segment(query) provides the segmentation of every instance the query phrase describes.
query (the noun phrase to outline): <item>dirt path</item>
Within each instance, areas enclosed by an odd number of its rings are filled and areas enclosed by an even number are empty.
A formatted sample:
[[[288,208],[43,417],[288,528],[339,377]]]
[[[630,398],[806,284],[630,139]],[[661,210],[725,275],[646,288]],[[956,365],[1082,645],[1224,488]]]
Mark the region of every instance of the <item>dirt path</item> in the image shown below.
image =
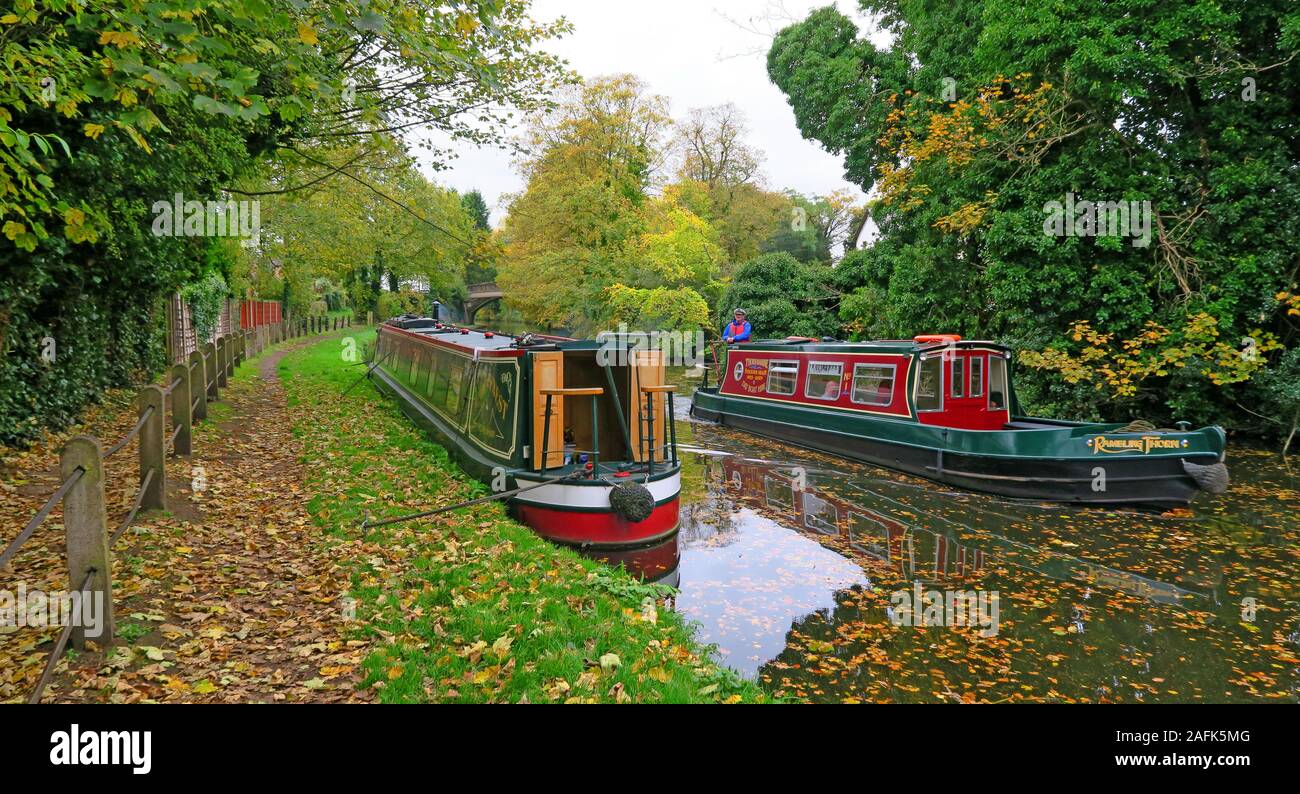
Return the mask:
[[[78,658],[49,685],[44,700],[69,702],[198,701],[369,701],[369,693],[356,691],[357,670],[369,643],[349,638],[344,595],[348,584],[324,548],[305,508],[298,441],[293,436],[277,365],[289,349],[322,341],[317,337],[270,353],[254,363],[258,375],[236,379],[211,408],[210,421],[196,427],[192,459],[168,459],[168,512],[140,517],[114,547],[114,598],[119,640],[113,646]],[[27,655],[40,656],[41,644],[28,641]]]

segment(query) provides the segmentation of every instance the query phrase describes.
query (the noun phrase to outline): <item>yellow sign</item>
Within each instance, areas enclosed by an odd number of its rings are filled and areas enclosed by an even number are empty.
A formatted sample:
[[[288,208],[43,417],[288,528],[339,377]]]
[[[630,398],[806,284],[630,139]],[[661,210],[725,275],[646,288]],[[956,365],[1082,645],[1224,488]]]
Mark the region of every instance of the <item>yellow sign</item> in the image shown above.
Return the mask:
[[[1099,435],[1088,440],[1088,445],[1092,447],[1094,454],[1102,453],[1111,454],[1136,453],[1146,454],[1153,450],[1168,449],[1177,449],[1186,447],[1188,443],[1186,439],[1171,438],[1164,436],[1146,435],[1135,438],[1112,438]]]

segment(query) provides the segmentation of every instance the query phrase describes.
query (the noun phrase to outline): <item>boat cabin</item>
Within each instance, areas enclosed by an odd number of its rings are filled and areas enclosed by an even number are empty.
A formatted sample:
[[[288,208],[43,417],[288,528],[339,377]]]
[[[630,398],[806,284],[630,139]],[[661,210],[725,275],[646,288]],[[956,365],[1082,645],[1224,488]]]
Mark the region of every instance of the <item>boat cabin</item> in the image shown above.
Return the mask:
[[[590,460],[596,473],[631,464],[663,464],[675,458],[670,420],[672,387],[665,385],[661,351],[624,349],[623,355],[601,355],[609,350],[602,340],[576,340],[532,334],[520,337],[459,327],[427,318],[400,318],[382,325],[375,355],[380,367],[401,386],[412,408],[443,435],[458,439],[481,467],[501,466],[509,470],[556,471]]]
[[[824,342],[801,337],[763,341],[730,347],[720,374],[719,394],[915,421],[922,424],[973,430],[1000,430],[1012,426],[1013,399],[1009,379],[1010,349],[992,342],[964,341],[958,335],[927,335],[908,340],[888,340],[856,343]]]

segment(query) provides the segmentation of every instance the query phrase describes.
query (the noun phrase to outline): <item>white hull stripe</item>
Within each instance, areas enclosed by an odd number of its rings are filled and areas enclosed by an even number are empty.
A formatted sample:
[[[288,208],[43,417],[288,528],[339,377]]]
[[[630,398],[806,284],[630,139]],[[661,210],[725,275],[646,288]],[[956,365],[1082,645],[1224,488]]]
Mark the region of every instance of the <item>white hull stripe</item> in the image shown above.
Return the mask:
[[[589,485],[569,485],[562,483],[552,483],[528,492],[518,497],[517,501],[545,506],[583,508],[606,510],[610,509],[609,496],[612,486],[604,487]],[[680,471],[669,477],[648,483],[642,483],[650,492],[656,504],[666,501],[678,495],[680,491]],[[540,481],[517,476],[515,478],[519,487],[525,487]]]

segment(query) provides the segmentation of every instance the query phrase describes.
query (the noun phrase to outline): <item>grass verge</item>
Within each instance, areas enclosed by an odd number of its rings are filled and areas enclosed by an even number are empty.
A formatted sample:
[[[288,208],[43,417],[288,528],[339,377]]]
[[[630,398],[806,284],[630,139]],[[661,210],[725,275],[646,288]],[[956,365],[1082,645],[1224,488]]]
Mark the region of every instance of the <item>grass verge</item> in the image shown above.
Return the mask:
[[[379,636],[384,642],[365,662],[366,676],[361,685],[379,688],[382,701],[541,702],[748,702],[769,700],[759,687],[716,663],[679,616],[665,606],[666,589],[647,585],[544,540],[511,519],[499,502],[474,506],[426,520],[360,531],[362,518],[397,516],[488,494],[486,487],[463,474],[441,447],[425,438],[391,402],[364,383],[342,394],[365,370],[344,360],[344,352],[373,342],[373,332],[357,332],[349,341],[334,339],[288,354],[279,365],[308,473],[308,510],[350,574],[358,631]]]

